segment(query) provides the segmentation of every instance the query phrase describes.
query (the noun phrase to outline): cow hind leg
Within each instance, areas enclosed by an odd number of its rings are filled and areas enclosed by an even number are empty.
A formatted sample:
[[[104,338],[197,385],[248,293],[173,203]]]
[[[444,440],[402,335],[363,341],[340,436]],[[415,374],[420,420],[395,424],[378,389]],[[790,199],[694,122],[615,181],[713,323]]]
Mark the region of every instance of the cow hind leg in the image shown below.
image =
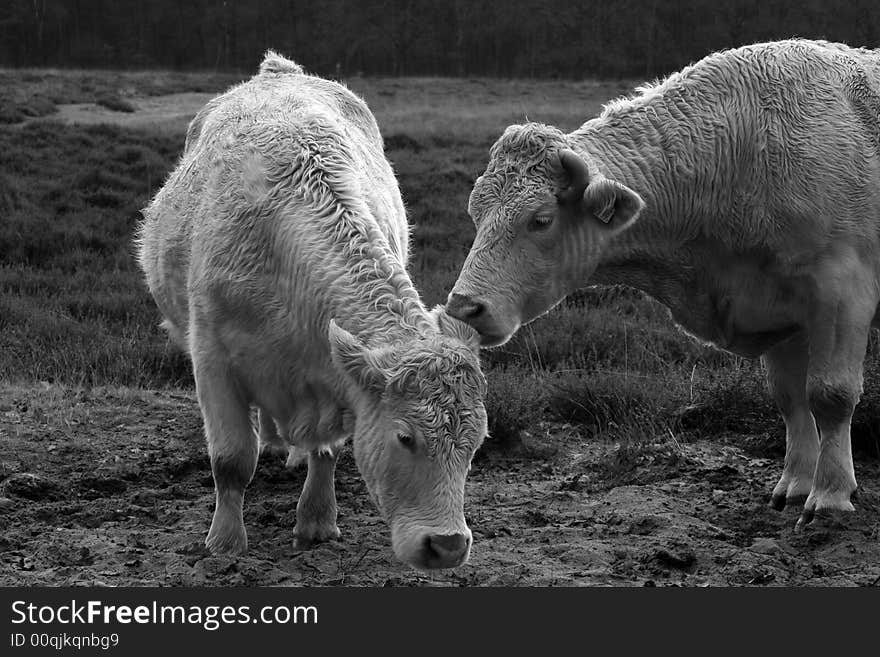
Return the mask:
[[[288,452],[288,444],[280,437],[275,421],[269,412],[261,406],[257,406],[257,430],[259,438],[259,448],[261,454],[280,455],[286,456]]]
[[[335,468],[339,451],[338,447],[331,448],[319,448],[308,453],[308,471],[304,487],[299,499],[296,512],[295,544],[298,549],[310,548],[314,543],[337,539],[341,536],[337,524],[337,508],[335,494]]]
[[[197,395],[203,416],[208,449],[215,486],[216,501],[212,522],[205,543],[211,553],[237,555],[247,550],[247,538],[243,520],[243,504],[244,492],[255,471],[258,455],[258,441],[250,422],[249,405],[239,389],[231,372],[215,357],[207,355],[203,358],[193,357]]]
[[[262,407],[258,407],[257,419],[260,450],[260,454],[267,454],[271,456],[282,456],[286,458],[285,464],[287,468],[294,468],[298,467],[307,461],[308,452],[296,446],[289,445],[279,434],[277,426],[271,414]]]
[[[870,324],[878,299],[872,283],[861,283],[856,276],[851,276],[843,287],[844,293],[824,304],[814,314],[810,329],[810,356],[807,380],[807,392],[809,403],[819,431],[820,443],[812,489],[805,503],[798,527],[810,523],[818,513],[824,515],[839,511],[854,511],[851,499],[857,488],[851,450],[850,425],[853,412],[862,391],[863,364]]]
[[[806,384],[809,350],[805,336],[796,336],[768,350],[763,357],[769,389],[783,417],[786,428],[786,450],[783,472],[772,493],[770,507],[780,511],[787,506],[803,506],[811,490],[819,449],[819,437],[808,399]]]

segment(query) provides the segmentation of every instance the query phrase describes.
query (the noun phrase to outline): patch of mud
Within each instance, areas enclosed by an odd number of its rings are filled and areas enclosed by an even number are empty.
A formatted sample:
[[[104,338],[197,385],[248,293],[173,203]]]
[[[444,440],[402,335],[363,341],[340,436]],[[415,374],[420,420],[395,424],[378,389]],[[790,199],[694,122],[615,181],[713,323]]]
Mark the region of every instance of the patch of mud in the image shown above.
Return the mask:
[[[465,567],[431,574],[418,573],[394,560],[388,531],[369,500],[348,448],[342,455],[336,473],[342,540],[299,552],[292,547],[296,501],[305,479],[305,469],[285,469],[281,457],[262,458],[247,494],[245,514],[251,549],[246,557],[212,557],[203,547],[213,505],[213,487],[197,403],[190,392],[100,389],[76,391],[47,385],[38,388],[0,388],[0,584],[5,585],[482,585],[754,585],[870,585],[880,578],[880,463],[862,458],[856,465],[860,488],[856,514],[820,521],[799,534],[794,532],[798,511],[774,512],[765,504],[781,468],[781,459],[756,457],[744,448],[751,440],[740,436],[626,448],[584,438],[575,426],[547,425],[504,452],[490,443],[475,461],[468,481],[466,514],[475,537],[472,559]]]

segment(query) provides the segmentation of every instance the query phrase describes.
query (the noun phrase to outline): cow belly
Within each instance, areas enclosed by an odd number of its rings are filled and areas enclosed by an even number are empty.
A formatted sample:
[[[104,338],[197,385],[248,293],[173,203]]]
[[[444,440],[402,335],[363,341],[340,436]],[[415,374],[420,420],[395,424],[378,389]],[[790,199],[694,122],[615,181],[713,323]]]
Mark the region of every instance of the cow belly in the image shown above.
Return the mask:
[[[781,280],[755,272],[748,276],[740,276],[735,281],[723,280],[721,285],[711,286],[698,295],[681,294],[680,302],[670,306],[673,317],[688,333],[717,347],[744,357],[758,357],[776,344],[792,336],[802,329],[810,290],[802,289],[790,280]]]
[[[747,292],[728,300],[726,309],[719,306],[719,327],[724,340],[722,347],[730,352],[746,357],[758,357],[774,345],[792,336],[801,329],[802,308],[798,304],[780,300],[775,290],[766,291],[747,297]]]
[[[726,350],[740,356],[750,358],[757,358],[775,345],[793,336],[802,329],[797,325],[791,325],[780,329],[750,333],[738,333],[732,336],[726,345],[719,345]]]
[[[707,312],[704,322],[695,321],[695,317],[690,312],[684,316],[673,314],[674,319],[688,334],[715,347],[743,357],[756,358],[760,356],[773,346],[795,335],[803,327],[793,322],[760,328],[760,324],[750,329],[738,328],[733,325],[711,321],[711,313]]]

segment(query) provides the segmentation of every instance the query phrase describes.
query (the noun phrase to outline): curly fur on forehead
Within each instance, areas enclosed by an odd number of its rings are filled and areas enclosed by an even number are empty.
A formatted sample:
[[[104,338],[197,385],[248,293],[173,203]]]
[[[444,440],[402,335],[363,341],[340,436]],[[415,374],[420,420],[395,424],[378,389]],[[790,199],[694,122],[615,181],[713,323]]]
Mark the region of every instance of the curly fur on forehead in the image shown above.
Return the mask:
[[[504,164],[513,163],[527,170],[543,164],[549,155],[559,148],[567,145],[566,135],[558,128],[539,123],[529,123],[509,126],[501,136],[490,149],[490,168],[494,164]]]
[[[429,448],[433,454],[447,453],[453,448],[460,445],[461,430],[474,415],[473,411],[486,394],[487,384],[475,352],[455,340],[444,337],[421,340],[407,346],[404,352],[384,369],[387,391],[410,400],[418,400],[416,412],[423,428],[430,429],[435,440],[429,440]]]
[[[551,157],[560,148],[569,146],[566,135],[557,128],[539,123],[509,126],[490,150],[490,161],[484,174],[477,180],[469,202],[472,216],[479,205],[485,202],[500,202],[505,205],[519,205],[529,197],[545,192],[549,185],[564,182],[556,180],[556,170]]]
[[[405,350],[394,363],[385,369],[388,388],[400,394],[418,392],[420,396],[431,397],[430,393],[438,392],[442,389],[462,393],[457,396],[472,398],[477,395],[481,396],[485,394],[485,380],[480,369],[478,358],[474,352],[448,338],[441,337],[430,339],[420,340],[406,346]]]

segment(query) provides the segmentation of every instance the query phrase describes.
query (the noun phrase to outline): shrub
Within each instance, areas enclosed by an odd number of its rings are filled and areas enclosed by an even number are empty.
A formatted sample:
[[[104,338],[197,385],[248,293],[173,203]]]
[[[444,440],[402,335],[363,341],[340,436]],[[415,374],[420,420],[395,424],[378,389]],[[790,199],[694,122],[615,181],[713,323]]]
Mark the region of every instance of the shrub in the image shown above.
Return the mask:
[[[548,379],[549,398],[548,403],[549,412],[555,419],[580,426],[590,433],[603,438],[637,441],[653,440],[660,436],[665,438],[669,432],[678,430],[674,411],[681,402],[680,388],[671,381],[652,376],[623,372],[594,371],[586,372],[563,373]]]
[[[534,426],[541,420],[546,403],[546,390],[539,377],[531,376],[518,369],[492,369],[487,374],[489,388],[486,403],[490,436],[492,441],[497,445],[517,442],[522,431]]]

